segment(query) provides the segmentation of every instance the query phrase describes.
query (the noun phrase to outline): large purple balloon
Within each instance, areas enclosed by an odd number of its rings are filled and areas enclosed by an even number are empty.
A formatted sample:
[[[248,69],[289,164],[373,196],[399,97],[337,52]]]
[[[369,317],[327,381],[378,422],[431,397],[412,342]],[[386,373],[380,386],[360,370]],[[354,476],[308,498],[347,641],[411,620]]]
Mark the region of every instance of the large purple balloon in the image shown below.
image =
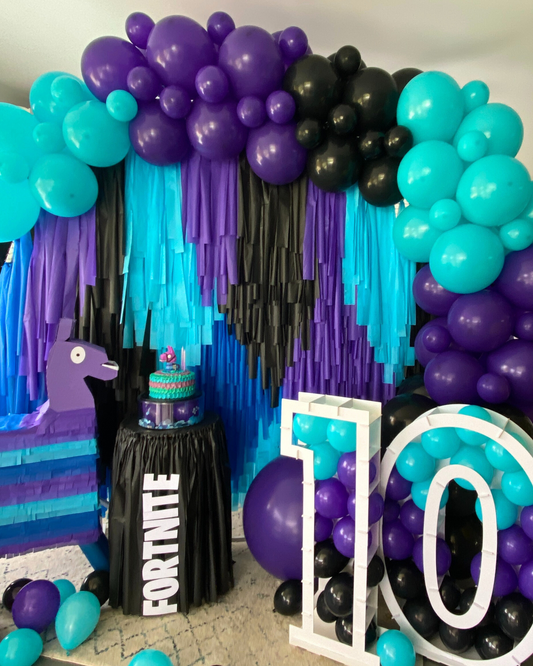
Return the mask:
[[[237,100],[246,96],[256,96],[265,100],[271,92],[280,89],[285,69],[280,48],[272,35],[265,30],[255,26],[242,26],[232,31],[226,38],[220,47],[219,58],[219,66],[224,70],[230,81]]]
[[[498,531],[498,555],[506,562],[514,566],[523,564],[533,558],[533,543],[520,526],[515,524],[504,530]]]
[[[429,263],[416,273],[413,283],[413,294],[416,302],[422,309],[431,314],[441,316],[446,316],[450,308],[459,295],[445,289],[436,281],[431,272]]]
[[[452,555],[449,546],[442,538],[437,538],[436,558],[437,576],[444,576],[451,566],[452,560]],[[423,557],[423,537],[421,537],[414,543],[412,556],[417,568],[424,574]]]
[[[477,391],[477,382],[484,373],[483,365],[476,359],[465,352],[457,351],[446,351],[433,359],[427,366],[424,377],[425,385],[432,399],[439,404],[462,403],[470,404],[479,402],[479,397]]]
[[[516,588],[518,584],[518,578],[512,566],[499,557],[497,557],[496,572],[494,581],[493,596],[498,597],[505,596],[513,592]],[[479,582],[482,553],[480,552],[475,555],[471,562],[471,575],[477,586]]]
[[[154,22],[147,14],[140,12],[134,12],[127,17],[126,24],[126,32],[131,42],[140,49],[146,49],[148,38],[152,29],[154,26]]]
[[[208,104],[199,98],[194,101],[193,107],[187,119],[187,131],[193,148],[204,157],[211,160],[227,160],[238,156],[245,147],[248,131],[240,121],[237,115],[236,102],[228,101],[217,104]]]
[[[395,466],[390,474],[386,491],[386,497],[395,501],[399,501],[408,497],[411,493],[412,483],[402,477]]]
[[[60,606],[60,597],[59,590],[52,582],[45,580],[36,580],[24,586],[16,596],[12,608],[13,620],[18,629],[24,628],[32,629],[38,633],[43,632],[54,620]]]
[[[293,122],[282,126],[268,120],[262,127],[250,131],[246,149],[247,158],[254,173],[269,184],[281,185],[290,183],[297,179],[304,171],[307,159],[307,151],[296,141],[295,130],[296,126]]]
[[[354,556],[355,540],[355,522],[350,516],[346,516],[337,522],[333,530],[333,541],[335,546],[340,553],[346,557],[353,558]]]
[[[346,452],[339,459],[337,467],[337,474],[339,479],[348,490],[353,490],[356,486],[356,452]],[[375,479],[377,472],[375,463],[371,460],[369,463],[369,483],[371,484]]]
[[[510,302],[517,306],[526,310],[533,310],[533,246],[521,251],[512,252],[507,255],[502,271],[496,282],[496,286],[499,292],[505,296]]]
[[[162,86],[156,74],[147,66],[133,68],[129,73],[127,77],[127,84],[129,92],[138,100],[143,101],[149,101],[154,99],[159,95]]]
[[[411,498],[403,504],[400,511],[400,519],[403,525],[414,535],[419,535],[423,533],[424,523],[424,511],[417,506]]]
[[[514,339],[506,343],[502,347],[488,354],[486,362],[488,372],[507,378],[511,388],[511,401],[519,403],[533,403],[533,342]]]
[[[318,482],[315,493],[315,507],[316,511],[326,518],[335,519],[341,518],[347,514],[347,506],[348,494],[342,483],[337,478],[331,478],[326,480]]]
[[[190,149],[190,145],[187,135],[185,121],[171,119],[162,111],[158,99],[140,105],[137,117],[129,124],[129,132],[131,143],[137,154],[149,163],[159,166],[167,166],[182,161],[187,155]]]
[[[263,468],[251,484],[245,499],[243,510],[243,526],[247,544],[254,558],[270,574],[282,580],[294,579],[301,580],[302,574],[302,559],[303,467],[301,461],[286,457],[280,456]]]
[[[385,557],[395,560],[401,560],[409,558],[412,554],[414,542],[413,536],[398,519],[394,521],[385,523],[384,522],[382,530],[383,550]]]
[[[82,55],[81,66],[83,78],[90,91],[101,101],[105,102],[109,94],[115,90],[128,90],[127,77],[132,68],[146,65],[146,61],[143,55],[134,45],[127,41],[114,36],[105,36],[92,41],[85,49]]]
[[[216,49],[207,32],[202,26],[192,19],[184,16],[175,15],[164,18],[157,23],[150,33],[147,45],[146,56],[150,65],[165,85],[178,85],[184,88],[192,95],[195,91],[195,80],[197,72],[204,66],[216,64]]]

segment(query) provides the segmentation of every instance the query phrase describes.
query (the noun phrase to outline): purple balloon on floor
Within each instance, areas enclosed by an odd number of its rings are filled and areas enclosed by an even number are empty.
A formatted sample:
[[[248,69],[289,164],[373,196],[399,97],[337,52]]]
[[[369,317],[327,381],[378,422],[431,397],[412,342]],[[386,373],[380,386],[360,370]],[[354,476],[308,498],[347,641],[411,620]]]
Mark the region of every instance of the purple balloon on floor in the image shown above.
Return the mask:
[[[350,516],[346,516],[337,522],[333,530],[333,541],[335,546],[340,553],[346,557],[354,558],[355,536],[355,522]]]
[[[413,294],[416,302],[422,309],[431,314],[439,316],[443,316],[447,315],[450,308],[459,295],[445,289],[436,281],[431,272],[429,263],[417,272],[413,282]]]
[[[185,122],[181,120],[175,120],[167,116],[162,110],[158,99],[140,105],[138,113],[129,126],[130,139],[135,152],[146,161],[157,166],[166,166],[180,162],[186,157],[190,149],[190,145],[187,135]]]
[[[414,540],[413,536],[398,519],[391,522],[384,523],[382,532],[383,550],[385,557],[395,560],[403,560],[411,557],[413,550]]]
[[[336,519],[346,516],[348,495],[347,491],[341,482],[335,478],[332,478],[317,482],[315,493],[315,508],[318,513],[327,518]]]
[[[493,596],[496,597],[506,596],[515,590],[518,584],[518,578],[512,566],[499,557],[497,559],[496,572],[494,582]],[[471,563],[470,570],[473,579],[477,586],[479,582],[481,559],[481,553],[477,553],[473,558]]]
[[[424,377],[426,387],[432,399],[441,404],[459,403],[464,404],[478,403],[477,382],[484,373],[483,367],[479,361],[465,352],[455,351],[447,351],[435,357],[428,365]]]
[[[284,185],[292,182],[300,177],[304,171],[307,160],[307,152],[296,140],[296,125],[292,123],[280,125],[270,120],[259,128],[251,130],[246,147],[247,158],[254,173],[266,182],[275,185]]]
[[[525,533],[521,527],[515,524],[504,530],[498,531],[498,555],[506,562],[514,566],[523,564],[533,558],[533,542]]]
[[[403,478],[398,471],[396,467],[394,467],[389,477],[386,492],[386,497],[392,500],[400,501],[408,497],[411,492],[412,483]]]
[[[452,557],[450,549],[447,543],[441,538],[437,539],[436,559],[437,575],[440,576],[444,576],[451,566],[452,561]],[[423,557],[423,537],[419,537],[414,543],[412,556],[417,568],[424,574]]]
[[[13,604],[12,611],[14,624],[20,629],[24,628],[32,629],[38,633],[42,632],[53,622],[60,607],[60,595],[59,590],[52,582],[45,580],[36,580],[24,586],[16,596]]]
[[[319,542],[324,541],[330,537],[332,533],[333,527],[333,520],[330,519],[323,516],[317,512],[315,512],[315,523],[314,534],[315,542]]]
[[[411,498],[403,504],[400,511],[400,519],[403,525],[414,535],[419,535],[423,533],[424,519],[425,512],[417,506]]]

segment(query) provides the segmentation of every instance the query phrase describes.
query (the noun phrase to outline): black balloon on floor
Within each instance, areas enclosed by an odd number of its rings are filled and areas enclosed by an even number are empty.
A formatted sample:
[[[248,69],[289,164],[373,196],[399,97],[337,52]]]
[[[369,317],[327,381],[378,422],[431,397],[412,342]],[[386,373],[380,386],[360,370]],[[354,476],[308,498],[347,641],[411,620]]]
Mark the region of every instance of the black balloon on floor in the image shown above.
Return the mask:
[[[407,378],[402,381],[397,390],[397,395],[406,394],[417,394],[422,395],[429,398],[429,395],[425,386],[424,381],[423,375],[418,374]]]
[[[358,49],[352,46],[344,46],[339,49],[335,55],[333,62],[341,76],[346,77],[356,74],[361,64],[361,55]]]
[[[472,559],[482,549],[482,525],[476,515],[472,515],[464,517],[449,516],[447,515],[445,523],[445,539],[450,549],[452,556],[452,563],[449,570],[451,577],[457,580],[466,579],[470,577],[470,566]]]
[[[329,539],[315,544],[314,575],[320,578],[329,578],[341,572],[349,562],[349,558],[341,554],[337,549],[331,539]]]
[[[402,200],[402,196],[398,187],[397,180],[397,174],[400,160],[389,156],[384,156],[376,159],[366,161],[359,176],[358,185],[362,196],[369,203],[377,207],[383,207],[392,206]]]
[[[363,163],[363,159],[357,149],[355,138],[342,137],[330,132],[323,143],[319,145],[316,149],[309,153],[307,167],[307,172],[310,179],[316,186],[328,192],[338,192],[346,190],[358,181]]]
[[[347,104],[340,104],[332,108],[332,109],[328,115],[328,121],[330,129],[337,135],[344,135],[352,133],[355,130],[357,121],[357,116],[355,110]]]
[[[7,586],[4,591],[2,597],[2,603],[5,608],[10,612],[11,612],[15,598],[22,588],[33,580],[26,578],[21,578],[14,581]]]
[[[445,576],[440,587],[440,593],[444,606],[450,611],[454,611],[458,606],[461,596],[461,592],[460,590],[450,576]]]
[[[355,108],[358,115],[358,126],[361,131],[372,129],[383,131],[388,130],[394,122],[399,95],[395,81],[389,73],[377,67],[368,67],[360,70],[347,80],[344,92],[343,100]]]
[[[311,150],[315,148],[320,144],[324,137],[323,126],[321,122],[315,119],[307,118],[302,120],[297,124],[296,131],[296,138],[299,144],[308,150]]]
[[[326,119],[330,109],[340,101],[342,90],[342,82],[333,63],[327,58],[314,54],[302,58],[291,65],[286,71],[283,82],[283,89],[292,95],[296,103],[297,114],[299,118],[315,118],[321,120]]]
[[[98,599],[101,606],[109,600],[109,572],[105,571],[92,571],[84,580],[81,586],[81,591],[88,591],[94,594]]]
[[[384,451],[398,434],[420,416],[427,411],[437,406],[437,403],[425,396],[414,393],[398,395],[384,405],[382,413],[381,434],[381,443],[382,451]]]
[[[351,614],[353,609],[353,576],[347,572],[343,572],[331,578],[326,585],[324,592],[324,601],[329,611],[338,617],[345,617]]]
[[[449,497],[446,507],[446,515],[449,517],[467,517],[475,514],[475,503],[477,499],[477,494],[475,490],[471,490],[465,489],[458,485],[453,479],[448,485]]]
[[[277,589],[274,596],[274,608],[280,615],[290,616],[301,613],[302,607],[302,584],[301,580],[288,580],[281,583]]]
[[[383,562],[379,556],[375,554],[369,564],[367,568],[367,586],[372,588],[379,584],[383,578],[385,571],[385,567]]]
[[[407,127],[401,126],[395,126],[386,133],[384,139],[384,149],[389,156],[401,159],[413,146],[413,136],[411,132]]]
[[[397,598],[404,599],[413,599],[425,595],[425,584],[423,575],[410,558],[405,560],[394,560],[387,563],[388,575],[392,590]]]
[[[439,628],[439,634],[442,641],[449,650],[457,654],[464,652],[474,645],[475,637],[475,629],[459,629],[451,626],[441,621]]]
[[[341,617],[336,620],[335,628],[335,632],[338,639],[341,643],[348,645],[352,645],[353,641],[353,617],[350,613],[350,615],[346,617]]]
[[[321,592],[317,599],[316,611],[319,618],[324,622],[329,624],[334,622],[337,620],[337,616],[332,613],[331,612],[326,605],[324,597],[324,592]]]
[[[424,596],[413,599],[407,600],[403,607],[402,612],[413,628],[419,635],[426,639],[431,638],[439,629],[440,620],[427,597]]]
[[[498,600],[495,610],[495,616],[496,622],[503,632],[510,638],[517,641],[522,640],[533,624],[533,603],[518,592],[514,592]]]
[[[463,591],[457,609],[459,614],[465,614],[471,607],[474,601],[475,596],[477,592],[477,587],[472,587]],[[484,618],[477,624],[477,628],[493,623],[495,615],[494,606],[491,602]]]
[[[514,641],[503,633],[501,629],[495,624],[489,624],[479,628],[476,633],[475,644],[476,651],[484,660],[497,658],[506,654],[512,650],[514,645]]]
[[[396,83],[397,87],[399,93],[401,93],[407,84],[417,75],[422,73],[422,70],[415,68],[403,68],[392,74],[392,76]]]

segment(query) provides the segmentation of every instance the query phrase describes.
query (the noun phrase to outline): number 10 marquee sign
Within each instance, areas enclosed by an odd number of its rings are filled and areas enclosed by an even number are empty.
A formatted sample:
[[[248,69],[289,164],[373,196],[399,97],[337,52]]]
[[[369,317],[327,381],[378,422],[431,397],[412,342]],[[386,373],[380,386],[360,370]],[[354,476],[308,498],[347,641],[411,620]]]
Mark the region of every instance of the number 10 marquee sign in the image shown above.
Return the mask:
[[[521,502],[533,482],[533,442],[523,430],[505,417],[488,410],[489,421],[460,412],[465,405],[446,405],[429,411],[403,430],[390,445],[381,460],[380,450],[381,403],[313,394],[300,393],[299,400],[283,400],[281,454],[303,460],[302,627],[290,626],[290,643],[349,666],[380,666],[375,645],[365,645],[365,636],[370,625],[377,621],[378,587],[367,588],[367,567],[376,553],[385,562],[382,539],[382,520],[369,524],[369,502],[372,492],[379,492],[384,499],[388,483],[400,455],[408,445],[419,444],[424,433],[438,429],[460,429],[455,432],[474,432],[483,446],[467,446],[467,452],[477,449],[476,456],[484,455],[483,445],[491,443],[501,455],[512,461],[519,472],[506,474],[504,465],[494,468],[488,478],[486,459],[479,467],[468,458],[436,459],[435,470],[427,484],[424,507],[422,560],[427,597],[438,618],[453,628],[466,630],[478,627],[483,620],[494,598],[494,587],[497,576],[498,544],[496,493],[503,493],[518,505],[533,505],[533,497]],[[314,566],[315,540],[315,465],[313,447],[305,446],[295,438],[293,431],[294,417],[299,414],[356,424],[355,523],[354,555],[346,569],[353,573],[353,594],[352,645],[342,643],[336,638],[334,624],[324,623],[316,613],[317,598],[329,582],[321,577],[316,591]],[[444,604],[439,589],[442,579],[437,570],[437,541],[444,533],[446,487],[452,479],[461,479],[477,492],[483,525],[481,560],[477,590],[469,609],[462,614],[451,612]],[[379,586],[392,617],[412,642],[417,654],[450,666],[465,666],[481,659],[473,647],[459,654],[449,651],[438,636],[426,640],[418,634],[402,612],[402,600],[397,600],[386,570]],[[519,641],[511,641],[506,654],[489,660],[495,666],[510,666],[523,663],[533,654],[533,628]],[[371,466],[377,471],[373,478]]]

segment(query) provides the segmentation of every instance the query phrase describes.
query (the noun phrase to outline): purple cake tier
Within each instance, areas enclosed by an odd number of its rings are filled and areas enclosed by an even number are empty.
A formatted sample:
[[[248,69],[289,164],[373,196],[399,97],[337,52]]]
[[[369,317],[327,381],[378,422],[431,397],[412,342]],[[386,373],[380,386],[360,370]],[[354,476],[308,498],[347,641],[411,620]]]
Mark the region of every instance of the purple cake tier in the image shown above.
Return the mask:
[[[172,429],[185,427],[194,425],[202,421],[204,413],[204,399],[201,392],[197,392],[194,396],[180,400],[167,400],[151,398],[146,393],[139,398],[139,426],[150,429]]]

